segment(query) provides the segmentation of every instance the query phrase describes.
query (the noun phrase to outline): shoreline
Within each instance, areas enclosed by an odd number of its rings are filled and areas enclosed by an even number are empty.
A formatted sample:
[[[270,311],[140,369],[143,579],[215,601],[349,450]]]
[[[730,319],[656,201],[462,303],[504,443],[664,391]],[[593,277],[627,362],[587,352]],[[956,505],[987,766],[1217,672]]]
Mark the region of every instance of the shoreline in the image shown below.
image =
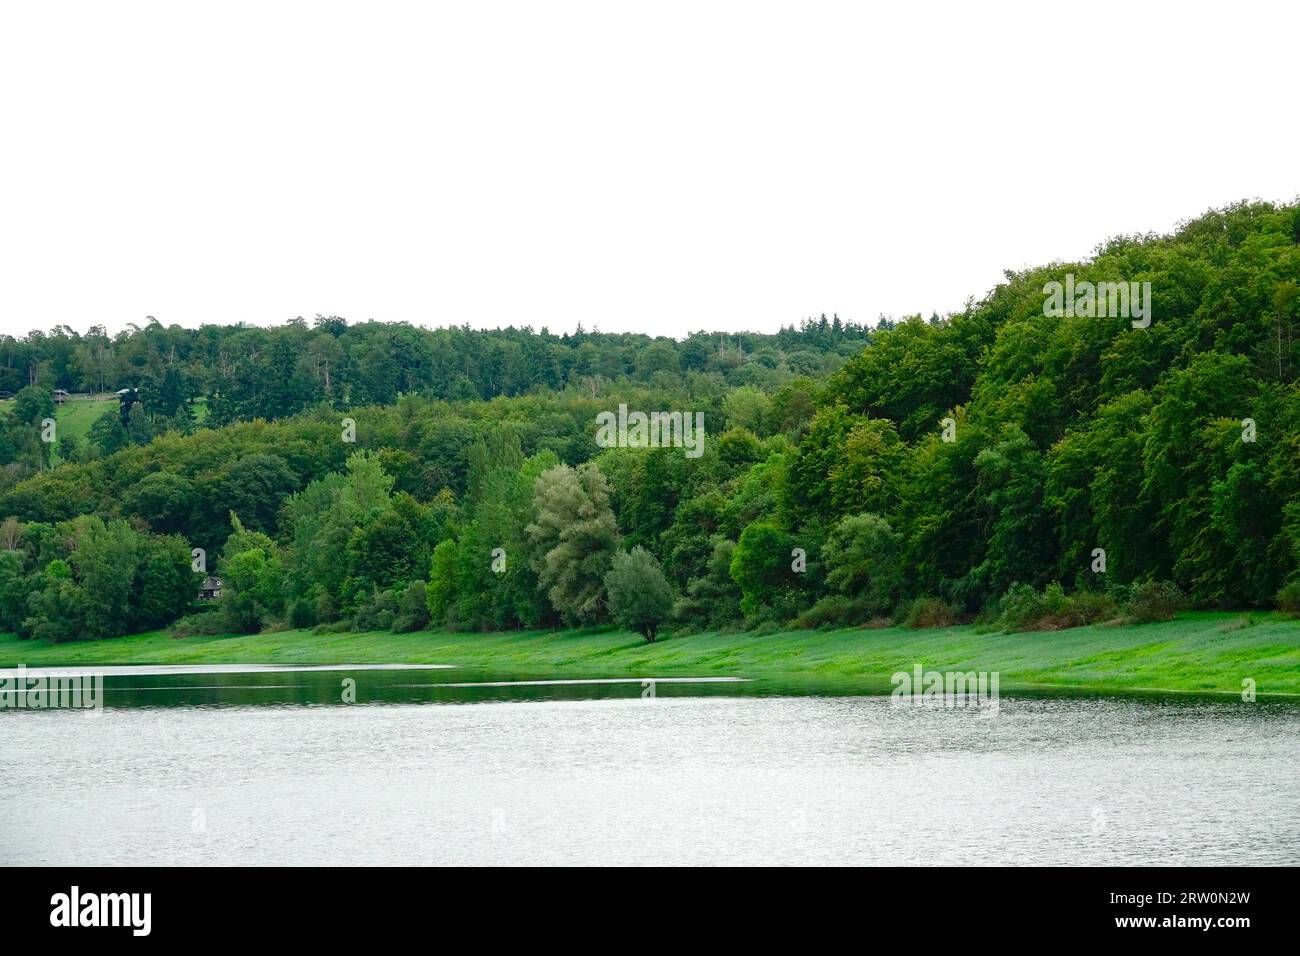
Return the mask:
[[[52,644],[21,641],[11,635],[0,636],[0,667],[50,667],[102,664],[423,664],[507,675],[561,678],[720,676],[778,679],[782,684],[867,693],[889,691],[891,674],[921,665],[930,670],[998,672],[1005,691],[1169,693],[1240,697],[1251,680],[1257,697],[1300,697],[1300,622],[1273,613],[1189,612],[1170,622],[1115,627],[1093,626],[1053,632],[979,633],[974,625],[922,630],[900,628],[784,631],[760,636],[742,631],[666,635],[652,645],[631,633],[613,628],[475,633],[437,632],[276,632],[239,636],[174,638],[160,631],[101,641]]]

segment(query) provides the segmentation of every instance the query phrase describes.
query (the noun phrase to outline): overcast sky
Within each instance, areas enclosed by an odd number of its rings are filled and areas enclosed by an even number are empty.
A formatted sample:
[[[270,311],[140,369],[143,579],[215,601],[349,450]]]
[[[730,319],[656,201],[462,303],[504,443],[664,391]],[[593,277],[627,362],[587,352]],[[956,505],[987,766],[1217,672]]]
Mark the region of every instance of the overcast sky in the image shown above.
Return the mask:
[[[700,328],[768,331],[823,311],[858,320],[954,310],[993,287],[1005,269],[1083,257],[1110,234],[1170,230],[1181,220],[1244,197],[1288,202],[1300,194],[1299,5],[1269,4],[1024,4],[624,3],[55,3],[6,3],[0,29],[0,332],[141,322],[270,324],[319,313],[426,324],[524,325],[681,335]]]

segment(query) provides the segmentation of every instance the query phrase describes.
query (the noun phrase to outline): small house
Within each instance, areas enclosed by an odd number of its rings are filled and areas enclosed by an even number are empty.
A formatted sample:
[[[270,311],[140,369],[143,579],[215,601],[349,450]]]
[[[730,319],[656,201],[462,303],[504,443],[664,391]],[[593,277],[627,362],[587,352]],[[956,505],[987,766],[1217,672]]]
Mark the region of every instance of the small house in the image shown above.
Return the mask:
[[[62,404],[68,400],[70,396],[68,391],[63,389],[55,389],[52,393],[53,401],[57,404]]]
[[[199,600],[211,601],[219,598],[222,586],[222,581],[219,577],[209,576],[204,579],[201,587]]]

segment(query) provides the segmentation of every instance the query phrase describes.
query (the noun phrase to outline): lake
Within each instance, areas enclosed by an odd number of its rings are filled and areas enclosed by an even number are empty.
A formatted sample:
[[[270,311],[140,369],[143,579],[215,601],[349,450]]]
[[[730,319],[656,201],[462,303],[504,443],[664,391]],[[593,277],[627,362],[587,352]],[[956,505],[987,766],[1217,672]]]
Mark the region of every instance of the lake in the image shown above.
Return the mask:
[[[421,667],[375,668],[341,665],[331,668],[106,668],[106,707],[98,717],[70,710],[0,711],[0,864],[218,864],[1297,864],[1300,857],[1300,706],[1290,703],[1141,696],[1002,695],[999,709],[894,706],[888,696],[855,696],[841,683],[824,689],[767,680],[549,682],[543,677]],[[350,679],[356,703],[342,702]]]

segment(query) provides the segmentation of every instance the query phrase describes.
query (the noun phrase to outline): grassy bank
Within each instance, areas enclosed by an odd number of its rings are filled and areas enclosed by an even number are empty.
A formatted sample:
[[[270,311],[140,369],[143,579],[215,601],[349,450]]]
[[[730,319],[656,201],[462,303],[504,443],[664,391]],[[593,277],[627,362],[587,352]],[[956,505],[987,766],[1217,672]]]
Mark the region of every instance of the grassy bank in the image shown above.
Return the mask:
[[[109,399],[83,398],[71,399],[57,406],[55,412],[57,434],[60,439],[73,438],[79,443],[84,443],[92,426],[105,414],[111,411],[116,413],[119,405],[115,395]],[[54,460],[58,461],[56,444]]]
[[[60,665],[106,663],[443,663],[513,674],[544,674],[551,677],[728,675],[828,682],[866,690],[887,688],[889,675],[921,663],[926,669],[1000,672],[1002,688],[1038,686],[1240,693],[1243,678],[1253,678],[1259,694],[1300,694],[1300,622],[1269,614],[1189,613],[1172,622],[1122,627],[1087,627],[1058,632],[1017,634],[977,633],[976,628],[795,631],[759,636],[746,633],[709,633],[667,637],[652,645],[627,632],[608,629],[467,634],[438,632],[314,634],[303,630],[250,636],[173,638],[159,632],[103,641],[55,645],[19,641],[11,635],[0,637],[0,665]]]

